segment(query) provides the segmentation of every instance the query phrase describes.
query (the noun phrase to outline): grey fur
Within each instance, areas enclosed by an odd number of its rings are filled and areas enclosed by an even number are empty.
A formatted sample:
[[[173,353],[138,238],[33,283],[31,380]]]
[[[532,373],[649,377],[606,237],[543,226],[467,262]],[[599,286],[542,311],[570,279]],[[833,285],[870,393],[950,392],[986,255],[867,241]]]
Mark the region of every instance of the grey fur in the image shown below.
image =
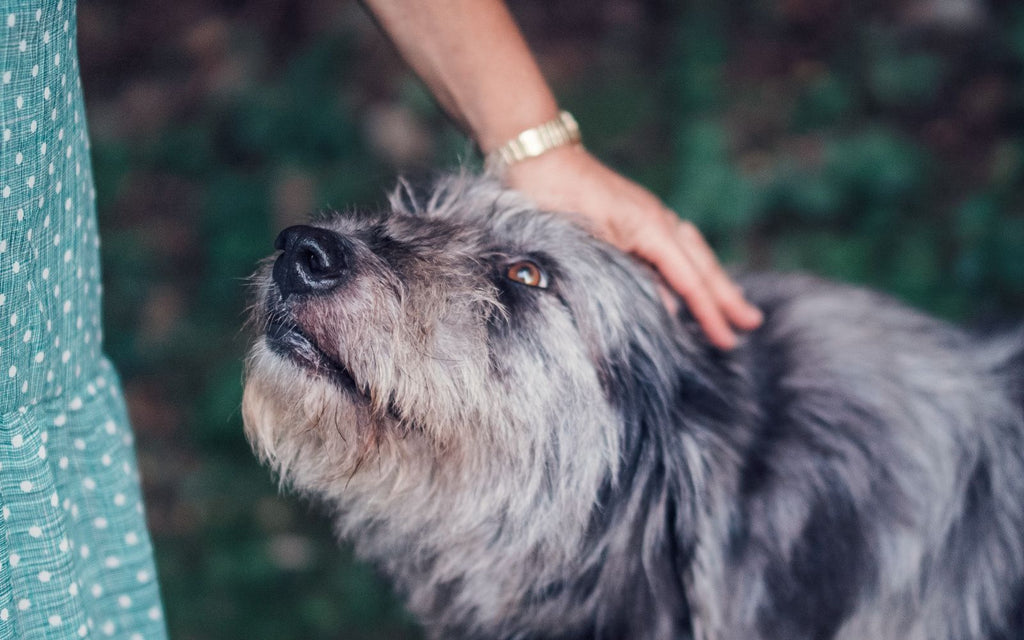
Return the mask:
[[[1024,333],[979,339],[876,294],[801,276],[759,275],[741,280],[749,296],[767,313],[764,325],[730,354],[711,349],[686,311],[674,318],[665,311],[649,272],[560,215],[539,212],[491,182],[457,175],[443,179],[421,195],[403,183],[383,213],[330,215],[315,224],[338,235],[345,254],[344,277],[321,292],[281,292],[268,261],[255,277],[257,336],[248,364],[243,416],[254,448],[289,487],[322,503],[335,515],[338,533],[388,574],[434,638],[787,638],[951,640],[1024,639]],[[526,256],[548,270],[550,287],[538,290],[506,279],[507,265]]]

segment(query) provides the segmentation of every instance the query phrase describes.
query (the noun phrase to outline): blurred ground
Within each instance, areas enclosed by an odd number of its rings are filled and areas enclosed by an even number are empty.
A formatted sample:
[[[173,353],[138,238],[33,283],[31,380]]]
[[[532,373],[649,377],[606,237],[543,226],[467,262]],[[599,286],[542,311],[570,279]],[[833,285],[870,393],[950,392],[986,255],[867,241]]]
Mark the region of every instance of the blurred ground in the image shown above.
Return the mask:
[[[328,523],[298,499],[279,495],[267,472],[255,464],[241,433],[240,404],[246,276],[270,249],[274,232],[319,208],[374,204],[400,171],[424,171],[473,158],[472,148],[452,129],[358,5],[344,0],[294,2],[256,0],[93,0],[79,3],[80,48],[98,186],[106,286],[107,348],[123,373],[137,438],[171,634],[175,639],[414,638],[419,633],[374,573],[332,542]],[[881,288],[941,316],[984,324],[1022,317],[1024,301],[1024,7],[1013,1],[692,0],[520,0],[511,3],[564,105],[578,116],[588,146],[698,223],[726,259],[758,268],[797,268]]]

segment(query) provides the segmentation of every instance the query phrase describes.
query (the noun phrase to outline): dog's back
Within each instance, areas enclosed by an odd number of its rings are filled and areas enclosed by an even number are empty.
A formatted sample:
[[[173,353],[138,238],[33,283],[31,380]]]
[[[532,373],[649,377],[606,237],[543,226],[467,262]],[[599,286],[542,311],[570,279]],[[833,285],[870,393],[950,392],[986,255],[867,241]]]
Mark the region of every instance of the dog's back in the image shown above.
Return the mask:
[[[735,479],[737,505],[723,542],[722,578],[711,580],[730,595],[721,612],[711,612],[728,628],[746,617],[764,637],[913,638],[1020,638],[1024,567],[1024,337],[1020,333],[982,340],[867,291],[833,285],[802,277],[761,276],[746,280],[746,289],[767,314],[764,328],[750,337],[740,368],[752,398]]]

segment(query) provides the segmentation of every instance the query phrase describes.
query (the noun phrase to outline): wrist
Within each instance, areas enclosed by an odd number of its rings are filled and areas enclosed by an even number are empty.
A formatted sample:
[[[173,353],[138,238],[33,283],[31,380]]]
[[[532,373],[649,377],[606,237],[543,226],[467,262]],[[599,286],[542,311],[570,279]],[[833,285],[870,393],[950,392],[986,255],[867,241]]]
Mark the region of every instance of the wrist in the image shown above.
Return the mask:
[[[554,119],[560,113],[557,103],[552,97],[548,99],[541,98],[535,101],[527,100],[516,100],[511,104],[503,105],[495,112],[478,114],[474,117],[469,113],[466,118],[470,134],[483,154],[487,154],[500,147],[524,131]]]

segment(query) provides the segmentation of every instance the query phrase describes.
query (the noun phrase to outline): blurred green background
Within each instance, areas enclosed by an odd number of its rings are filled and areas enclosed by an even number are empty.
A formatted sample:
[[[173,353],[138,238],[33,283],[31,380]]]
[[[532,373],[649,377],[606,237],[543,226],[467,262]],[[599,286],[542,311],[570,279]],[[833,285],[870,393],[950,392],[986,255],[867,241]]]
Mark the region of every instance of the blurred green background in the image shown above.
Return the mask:
[[[310,505],[278,493],[267,471],[256,464],[241,433],[240,404],[247,274],[270,251],[275,231],[320,208],[378,204],[398,172],[421,172],[474,159],[472,147],[451,127],[357,3],[340,0],[92,0],[79,3],[80,46],[103,230],[108,350],[123,373],[134,422],[171,634],[175,639],[416,638],[420,633],[377,576],[331,540],[330,526]],[[758,268],[801,269],[882,289],[942,317],[983,324],[1021,318],[1024,302],[1024,8],[1019,2],[968,0],[743,0],[523,0],[510,3],[563,104],[578,116],[589,148],[699,224],[725,260]]]

